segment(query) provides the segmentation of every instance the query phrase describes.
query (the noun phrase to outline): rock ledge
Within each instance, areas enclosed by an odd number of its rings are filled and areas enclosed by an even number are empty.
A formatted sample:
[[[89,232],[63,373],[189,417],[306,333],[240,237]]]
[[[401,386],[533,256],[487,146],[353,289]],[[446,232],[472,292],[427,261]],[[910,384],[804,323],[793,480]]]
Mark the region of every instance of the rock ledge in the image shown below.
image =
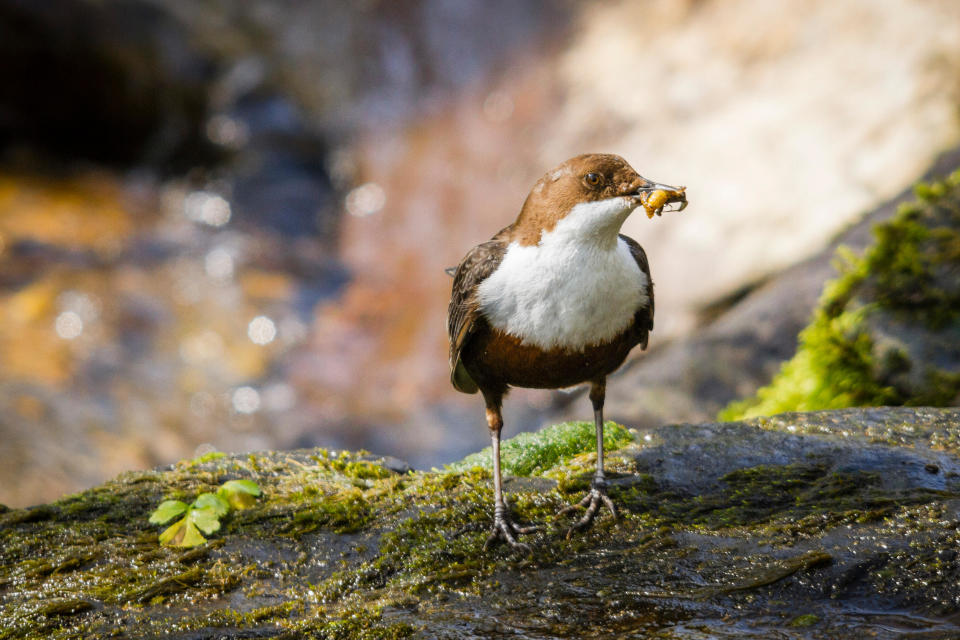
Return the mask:
[[[788,414],[728,423],[671,425],[623,440],[610,457],[614,497],[625,513],[617,523],[604,516],[587,534],[565,541],[566,524],[552,515],[587,486],[593,454],[566,455],[506,484],[518,519],[546,524],[530,538],[532,553],[520,556],[503,547],[483,553],[491,503],[490,474],[485,468],[398,473],[397,461],[320,449],[235,456],[210,455],[163,470],[125,474],[108,483],[49,505],[0,513],[0,638],[99,638],[134,632],[142,638],[470,638],[512,636],[532,638],[872,637],[948,638],[960,635],[960,409],[876,408]],[[231,478],[253,478],[266,493],[256,507],[230,515],[208,544],[190,549],[160,547],[148,514],[166,497],[186,500]]]

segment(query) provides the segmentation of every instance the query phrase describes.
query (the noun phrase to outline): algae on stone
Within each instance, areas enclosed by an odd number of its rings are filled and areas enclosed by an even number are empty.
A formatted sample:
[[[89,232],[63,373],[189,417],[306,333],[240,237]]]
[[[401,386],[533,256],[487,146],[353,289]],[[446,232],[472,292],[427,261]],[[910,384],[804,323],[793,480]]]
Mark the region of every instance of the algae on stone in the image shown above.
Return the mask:
[[[939,183],[916,185],[917,202],[903,205],[892,220],[875,226],[876,242],[859,258],[841,249],[838,253],[844,263],[841,277],[827,284],[811,323],[800,333],[798,350],[768,385],[760,389],[754,397],[732,403],[719,414],[724,421],[783,412],[886,405],[943,406],[956,403],[960,397],[960,170]]]

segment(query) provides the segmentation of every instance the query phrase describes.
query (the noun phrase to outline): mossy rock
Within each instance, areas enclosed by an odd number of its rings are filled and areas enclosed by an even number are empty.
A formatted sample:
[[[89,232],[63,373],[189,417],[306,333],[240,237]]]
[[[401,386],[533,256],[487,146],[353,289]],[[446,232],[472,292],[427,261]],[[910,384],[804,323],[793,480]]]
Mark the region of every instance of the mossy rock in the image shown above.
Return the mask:
[[[891,637],[898,626],[947,634],[956,628],[944,619],[960,614],[960,410],[900,408],[789,414],[734,423],[665,426],[641,436],[613,426],[607,467],[621,516],[616,522],[604,513],[589,530],[566,538],[572,519],[554,514],[579,497],[593,470],[592,424],[564,425],[504,444],[522,459],[537,461],[528,477],[509,477],[505,484],[516,520],[541,524],[527,554],[502,546],[484,552],[492,510],[491,474],[472,459],[442,471],[396,473],[383,460],[363,454],[318,450],[206,457],[161,470],[125,474],[106,484],[44,506],[0,513],[0,638],[103,638],[121,635],[170,638],[473,638],[513,636],[541,638],[702,637]],[[165,498],[185,499],[235,478],[253,479],[265,493],[253,508],[229,514],[207,544],[187,550],[161,546],[148,514]]]
[[[892,220],[875,226],[875,243],[860,257],[840,248],[841,276],[826,286],[811,324],[800,334],[798,350],[768,385],[748,399],[732,403],[720,413],[720,418],[730,420],[789,411],[802,411],[859,406],[901,405],[914,406],[950,406],[960,402],[960,170],[945,180],[916,186],[917,202],[902,205]]]

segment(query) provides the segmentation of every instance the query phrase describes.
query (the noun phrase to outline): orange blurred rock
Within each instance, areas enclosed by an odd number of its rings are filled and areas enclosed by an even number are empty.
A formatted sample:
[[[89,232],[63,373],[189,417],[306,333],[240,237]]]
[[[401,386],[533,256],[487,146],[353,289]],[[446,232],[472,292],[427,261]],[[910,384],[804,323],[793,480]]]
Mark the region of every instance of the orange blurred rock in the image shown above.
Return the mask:
[[[0,236],[6,237],[6,243],[27,240],[72,249],[88,249],[107,254],[118,252],[132,233],[134,225],[129,199],[116,179],[98,173],[87,173],[64,180],[57,180],[21,175],[0,174]]]

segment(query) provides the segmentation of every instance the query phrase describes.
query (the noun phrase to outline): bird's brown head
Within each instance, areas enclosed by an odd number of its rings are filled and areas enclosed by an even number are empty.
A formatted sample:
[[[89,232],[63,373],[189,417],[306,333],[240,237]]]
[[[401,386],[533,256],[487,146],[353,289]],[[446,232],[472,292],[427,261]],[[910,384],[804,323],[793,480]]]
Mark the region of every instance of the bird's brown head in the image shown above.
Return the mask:
[[[630,213],[639,206],[644,206],[649,217],[660,214],[664,207],[672,203],[679,203],[678,211],[686,206],[685,188],[657,184],[641,176],[620,156],[609,154],[583,154],[570,159],[545,174],[533,187],[514,226],[514,237],[523,245],[538,244],[543,233],[552,232],[564,219],[563,227],[569,227],[570,232],[614,242],[621,226]]]

